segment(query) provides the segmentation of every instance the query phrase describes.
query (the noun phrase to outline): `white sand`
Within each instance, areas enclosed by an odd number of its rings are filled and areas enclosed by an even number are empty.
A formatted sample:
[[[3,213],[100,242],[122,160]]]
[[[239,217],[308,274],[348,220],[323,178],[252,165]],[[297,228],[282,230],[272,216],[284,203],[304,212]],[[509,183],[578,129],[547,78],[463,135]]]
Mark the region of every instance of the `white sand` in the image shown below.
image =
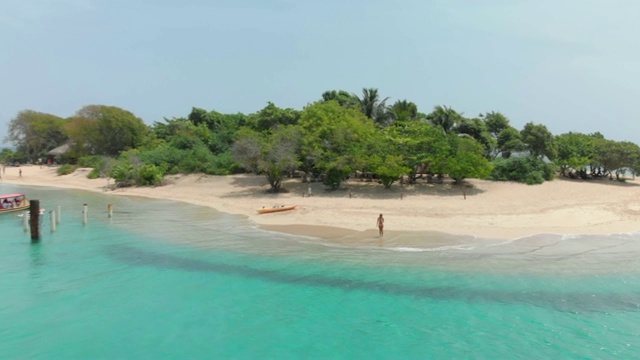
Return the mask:
[[[462,188],[449,185],[432,185],[424,183],[403,187],[395,183],[389,191],[378,184],[352,180],[344,184],[346,190],[327,192],[321,183],[313,183],[313,197],[306,197],[307,185],[298,179],[287,179],[283,186],[289,193],[271,194],[265,193],[269,187],[264,176],[248,175],[221,176],[185,175],[168,177],[166,186],[107,190],[105,179],[90,180],[85,177],[90,169],[80,169],[71,175],[58,176],[54,167],[24,166],[7,168],[0,181],[7,183],[80,189],[119,195],[132,195],[176,200],[211,207],[228,213],[245,215],[251,220],[267,229],[327,237],[348,232],[362,232],[368,235],[376,234],[375,226],[378,213],[384,213],[386,232],[433,231],[496,238],[512,238],[543,233],[572,234],[608,234],[640,231],[640,182],[631,179],[624,183],[607,180],[570,180],[560,179],[531,187],[523,184],[469,180],[464,199]],[[258,215],[256,209],[276,204],[298,204],[297,210]],[[20,168],[23,172],[22,177],[17,176]]]

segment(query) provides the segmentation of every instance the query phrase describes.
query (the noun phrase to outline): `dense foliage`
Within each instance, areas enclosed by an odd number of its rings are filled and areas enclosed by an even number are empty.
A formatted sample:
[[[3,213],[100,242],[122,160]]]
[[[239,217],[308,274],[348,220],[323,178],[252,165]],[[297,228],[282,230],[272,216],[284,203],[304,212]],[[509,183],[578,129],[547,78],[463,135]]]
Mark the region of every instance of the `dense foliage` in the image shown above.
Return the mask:
[[[73,173],[78,167],[77,165],[69,164],[64,164],[57,169],[57,174],[60,175],[67,175]]]
[[[526,183],[531,185],[535,184],[539,184],[553,179],[554,169],[551,163],[546,163],[542,160],[536,157],[518,157],[502,158],[494,160],[494,168],[490,176],[491,180],[506,181],[514,181]]]
[[[329,90],[300,110],[279,107],[271,102],[253,114],[225,114],[194,107],[185,117],[165,119],[148,126],[131,112],[114,106],[86,105],[68,119],[27,109],[20,112],[11,121],[6,139],[14,148],[0,150],[0,162],[6,164],[44,161],[66,164],[58,169],[58,174],[67,174],[79,167],[93,168],[88,177],[114,179],[117,186],[161,185],[166,174],[197,173],[224,175],[245,171],[264,175],[273,192],[281,191],[283,178],[301,172],[304,179],[321,181],[330,189],[339,189],[345,180],[353,176],[365,176],[388,188],[401,179],[414,183],[422,178],[439,181],[448,178],[458,183],[470,178],[481,178],[537,184],[553,179],[554,175],[583,179],[606,176],[620,178],[625,174],[640,174],[640,147],[634,143],[609,140],[600,134],[567,133],[555,136],[542,124],[528,123],[519,131],[503,113],[493,111],[469,118],[449,106],[435,106],[430,113],[421,113],[415,103],[404,99],[391,103],[374,88],[364,88],[360,95],[343,90]]]
[[[5,140],[13,144],[16,152],[15,156],[12,160],[17,161],[24,158],[35,161],[47,151],[67,141],[68,136],[64,130],[67,120],[50,114],[42,113],[30,110],[25,110],[18,113],[17,115],[9,124],[8,134]]]
[[[65,129],[73,151],[77,156],[92,155],[99,155],[116,156],[122,151],[135,148],[141,145],[149,130],[142,120],[128,111],[113,106],[95,105],[91,105],[81,108],[65,125]]]

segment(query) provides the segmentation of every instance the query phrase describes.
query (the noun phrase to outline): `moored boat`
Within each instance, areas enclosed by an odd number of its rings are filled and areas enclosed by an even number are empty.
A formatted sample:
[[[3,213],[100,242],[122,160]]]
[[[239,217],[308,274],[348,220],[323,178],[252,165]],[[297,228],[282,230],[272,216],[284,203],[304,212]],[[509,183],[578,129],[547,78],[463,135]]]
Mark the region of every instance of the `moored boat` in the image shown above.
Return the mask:
[[[29,201],[24,194],[15,193],[13,194],[4,194],[0,195],[0,214],[26,210],[29,209],[30,204]]]
[[[297,205],[277,205],[270,208],[262,207],[264,208],[258,209],[257,208],[257,212],[261,214],[268,213],[284,211],[291,210],[295,209]]]

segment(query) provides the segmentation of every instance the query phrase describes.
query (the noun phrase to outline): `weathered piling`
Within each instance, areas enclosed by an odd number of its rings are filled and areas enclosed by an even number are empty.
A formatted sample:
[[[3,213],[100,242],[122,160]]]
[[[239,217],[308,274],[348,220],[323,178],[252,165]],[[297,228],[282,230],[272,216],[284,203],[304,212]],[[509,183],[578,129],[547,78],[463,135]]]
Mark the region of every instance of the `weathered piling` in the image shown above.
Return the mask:
[[[83,224],[85,224],[86,225],[88,221],[88,206],[87,204],[83,204]]]
[[[113,206],[112,204],[108,204],[108,217],[111,218],[113,217]]]
[[[29,211],[24,211],[23,214],[23,227],[25,232],[29,231]]]
[[[50,213],[50,224],[51,232],[55,232],[56,230],[56,215],[55,211],[51,210]]]
[[[39,215],[40,209],[39,200],[30,200],[29,218],[31,235],[31,243],[35,243],[39,242],[40,238],[39,219]]]

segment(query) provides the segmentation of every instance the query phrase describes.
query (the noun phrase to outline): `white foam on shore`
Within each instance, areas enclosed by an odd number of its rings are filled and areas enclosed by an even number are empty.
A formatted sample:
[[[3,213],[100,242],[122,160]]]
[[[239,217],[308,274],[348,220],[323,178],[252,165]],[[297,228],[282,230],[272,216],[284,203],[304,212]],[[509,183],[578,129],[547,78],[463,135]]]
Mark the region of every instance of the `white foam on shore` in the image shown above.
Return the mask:
[[[385,248],[386,250],[402,252],[432,252],[452,250],[469,251],[476,249],[476,246],[468,244],[463,245],[455,245],[427,248],[402,247],[393,247]]]

